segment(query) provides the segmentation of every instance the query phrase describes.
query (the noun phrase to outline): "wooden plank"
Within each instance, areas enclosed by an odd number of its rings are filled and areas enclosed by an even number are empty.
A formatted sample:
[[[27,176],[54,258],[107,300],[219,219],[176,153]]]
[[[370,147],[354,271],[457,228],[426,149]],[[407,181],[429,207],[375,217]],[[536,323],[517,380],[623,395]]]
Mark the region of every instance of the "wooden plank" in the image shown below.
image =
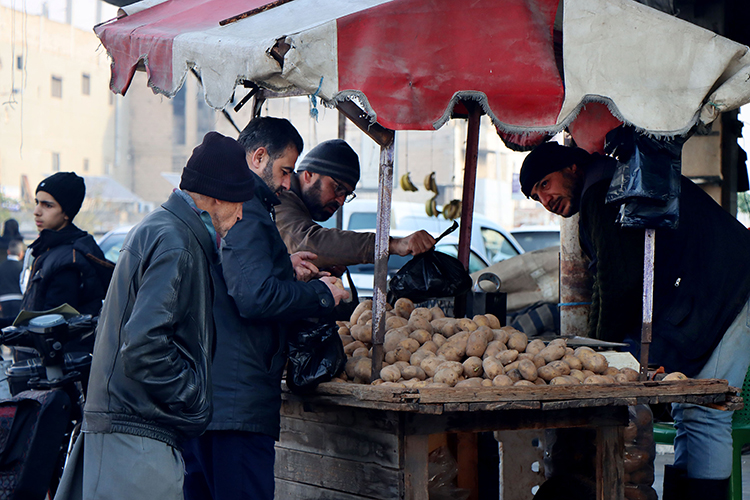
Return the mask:
[[[428,484],[429,480],[428,463],[428,452],[429,448],[428,443],[429,437],[425,435],[404,436],[403,461],[404,494],[402,498],[406,500],[428,500]]]
[[[304,403],[298,400],[286,400],[282,402],[280,413],[282,417],[293,418],[314,422],[345,426],[353,428],[364,428],[393,433],[398,433],[401,413],[393,411],[380,411],[368,408],[361,408],[323,404],[317,404]]]
[[[395,468],[389,468],[370,463],[357,462],[325,456],[317,453],[311,453],[289,449],[282,447],[276,447],[275,478],[315,486],[322,488],[369,498],[386,500],[400,498],[403,489],[401,472]]]
[[[624,463],[623,458],[624,450],[623,427],[603,426],[597,428],[596,445],[597,454],[596,459],[597,500],[624,500]]]
[[[357,495],[353,495],[338,491],[325,489],[319,487],[278,479],[275,480],[275,498],[286,500],[362,500],[366,498],[372,498]]]
[[[457,461],[458,465],[457,486],[470,491],[469,500],[478,500],[479,496],[478,455],[477,442],[478,444],[477,433],[471,433],[461,432],[457,434]]]
[[[283,417],[281,421],[281,435],[277,447],[286,448],[313,453],[360,462],[370,462],[391,467],[398,467],[399,461],[399,439],[397,434],[370,429],[334,425]]]

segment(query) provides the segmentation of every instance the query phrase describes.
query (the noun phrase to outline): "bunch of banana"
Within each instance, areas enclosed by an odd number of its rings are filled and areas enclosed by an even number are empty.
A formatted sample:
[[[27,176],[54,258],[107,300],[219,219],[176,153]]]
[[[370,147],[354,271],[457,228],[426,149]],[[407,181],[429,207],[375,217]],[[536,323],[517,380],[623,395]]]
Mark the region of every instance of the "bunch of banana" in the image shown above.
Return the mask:
[[[437,204],[436,200],[438,195],[433,196],[433,197],[426,201],[425,206],[425,211],[428,216],[432,217],[436,217],[441,213],[437,208]]]
[[[400,177],[400,186],[402,190],[407,191],[414,192],[418,190],[418,189],[413,183],[410,178],[410,174],[408,172]]]
[[[453,220],[460,217],[462,208],[462,204],[461,200],[454,199],[447,204],[443,206],[443,215],[445,219],[449,220]]]
[[[424,187],[429,191],[435,192],[436,197],[439,193],[439,192],[435,177],[436,173],[432,172],[426,176],[424,180]]]

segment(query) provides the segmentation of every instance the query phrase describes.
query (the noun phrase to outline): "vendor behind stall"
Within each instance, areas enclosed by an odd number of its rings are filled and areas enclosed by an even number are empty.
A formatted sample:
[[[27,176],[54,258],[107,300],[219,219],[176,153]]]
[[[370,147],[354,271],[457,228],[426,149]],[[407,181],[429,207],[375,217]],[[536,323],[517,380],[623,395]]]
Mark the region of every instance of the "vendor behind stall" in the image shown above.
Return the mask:
[[[336,139],[323,142],[315,147],[303,158],[291,180],[291,188],[279,195],[282,204],[276,207],[276,224],[289,252],[308,251],[318,254],[314,265],[339,277],[348,265],[374,262],[375,246],[375,233],[347,231],[333,228],[325,228],[316,223],[328,220],[344,203],[354,198],[354,189],[360,177],[359,159],[355,151],[343,140]],[[435,239],[425,231],[421,230],[403,238],[390,238],[389,253],[401,256],[419,254],[433,248]]]
[[[724,379],[732,386],[741,387],[750,363],[750,319],[748,315],[750,288],[750,236],[747,229],[690,180],[681,177],[679,228],[656,230],[654,287],[653,336],[649,360],[664,366],[668,372],[681,371],[690,377]],[[616,165],[615,159],[554,143],[544,143],[526,156],[520,175],[521,189],[526,196],[539,202],[550,212],[566,217],[580,213],[579,235],[582,247],[591,260],[590,268],[594,278],[590,323],[590,336],[606,341],[625,341],[638,348],[640,339],[643,283],[644,230],[620,227],[615,222],[620,206],[604,202]],[[674,404],[672,411],[676,429],[674,466],[666,466],[663,499],[726,498],[732,466],[732,413],[689,404]]]

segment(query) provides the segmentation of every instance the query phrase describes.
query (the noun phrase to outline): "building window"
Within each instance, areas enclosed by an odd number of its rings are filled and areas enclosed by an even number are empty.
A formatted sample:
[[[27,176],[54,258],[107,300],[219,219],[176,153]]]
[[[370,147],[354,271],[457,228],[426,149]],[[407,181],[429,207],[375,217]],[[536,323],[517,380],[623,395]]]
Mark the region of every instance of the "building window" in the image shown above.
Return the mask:
[[[60,170],[60,154],[58,153],[53,152],[52,155],[52,171],[55,172],[59,172]]]
[[[85,95],[90,95],[90,75],[86,74],[82,74],[82,94]]]
[[[52,97],[62,98],[62,78],[60,77],[52,76],[51,81],[51,93]]]
[[[84,172],[88,172],[89,170],[89,160],[85,158],[83,160],[83,170]]]
[[[16,66],[18,70],[22,70],[23,68],[23,56],[17,56],[16,59]]]

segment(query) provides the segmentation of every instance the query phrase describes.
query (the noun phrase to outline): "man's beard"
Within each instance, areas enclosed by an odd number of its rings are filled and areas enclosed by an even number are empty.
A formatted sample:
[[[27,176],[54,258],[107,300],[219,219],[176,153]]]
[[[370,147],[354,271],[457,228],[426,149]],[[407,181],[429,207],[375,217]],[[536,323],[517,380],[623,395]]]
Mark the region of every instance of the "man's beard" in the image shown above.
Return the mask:
[[[335,212],[339,207],[338,202],[334,200],[324,206],[321,201],[322,197],[321,179],[319,177],[315,182],[306,189],[301,189],[301,194],[302,200],[310,213],[313,220],[320,222],[328,220]]]
[[[275,181],[273,177],[273,168],[274,160],[270,158],[265,168],[261,172],[259,176],[274,194],[277,195],[281,193],[284,189],[280,185],[276,185]]]

